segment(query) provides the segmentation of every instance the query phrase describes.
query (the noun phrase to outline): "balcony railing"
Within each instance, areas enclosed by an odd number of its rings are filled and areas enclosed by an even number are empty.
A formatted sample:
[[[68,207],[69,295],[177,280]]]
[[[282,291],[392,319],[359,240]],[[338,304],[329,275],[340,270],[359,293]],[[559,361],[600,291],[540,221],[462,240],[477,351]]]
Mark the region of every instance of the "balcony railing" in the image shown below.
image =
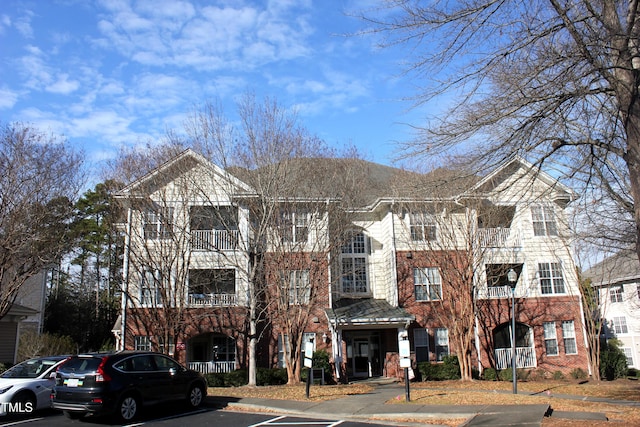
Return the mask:
[[[532,368],[537,366],[536,354],[535,353],[535,348],[531,347],[516,347],[516,368]],[[511,358],[512,352],[511,348],[501,348],[495,349],[494,353],[496,362],[496,369],[500,370],[510,368],[511,366]]]
[[[236,294],[232,294],[228,293],[224,294],[191,294],[191,292],[188,296],[188,305],[195,307],[201,307],[224,306],[233,306],[237,305],[237,298]]]
[[[214,251],[233,250],[237,249],[240,235],[239,230],[191,230],[191,239],[192,249],[196,251]]]
[[[511,298],[512,294],[511,286],[488,286],[484,288],[479,288],[477,291],[477,298],[482,299],[490,299],[507,298]],[[521,298],[526,296],[525,291],[520,287],[516,287],[514,296],[517,298]]]
[[[235,361],[205,361],[201,362],[198,361],[194,362],[188,362],[188,368],[199,372],[203,374],[214,373],[226,373],[234,371],[236,365]]]
[[[512,248],[521,246],[521,243],[519,233],[512,233],[510,228],[501,227],[499,228],[478,228],[478,237],[480,246],[484,248],[502,248],[507,247]]]

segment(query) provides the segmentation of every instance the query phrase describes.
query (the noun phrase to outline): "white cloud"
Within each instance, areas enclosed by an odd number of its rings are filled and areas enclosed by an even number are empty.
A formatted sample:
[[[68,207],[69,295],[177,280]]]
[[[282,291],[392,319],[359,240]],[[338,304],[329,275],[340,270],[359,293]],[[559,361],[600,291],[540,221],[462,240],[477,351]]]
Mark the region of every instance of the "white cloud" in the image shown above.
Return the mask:
[[[13,108],[18,99],[18,93],[6,87],[0,87],[0,109],[9,109]]]
[[[79,82],[76,80],[69,80],[68,74],[60,74],[54,82],[46,87],[46,91],[59,94],[67,95],[77,90],[79,86]]]

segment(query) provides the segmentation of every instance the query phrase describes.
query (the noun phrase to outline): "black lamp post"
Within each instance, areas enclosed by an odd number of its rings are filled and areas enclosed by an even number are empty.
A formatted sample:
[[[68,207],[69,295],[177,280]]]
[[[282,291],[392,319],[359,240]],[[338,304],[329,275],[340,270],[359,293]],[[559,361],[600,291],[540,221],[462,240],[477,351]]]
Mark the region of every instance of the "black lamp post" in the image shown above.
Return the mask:
[[[515,289],[518,278],[518,274],[512,267],[507,274],[507,279],[509,283],[511,289],[512,303],[512,314],[511,312],[512,322],[511,341],[512,347],[511,362],[512,368],[513,394],[517,394],[517,385],[516,362],[516,338],[515,305]]]

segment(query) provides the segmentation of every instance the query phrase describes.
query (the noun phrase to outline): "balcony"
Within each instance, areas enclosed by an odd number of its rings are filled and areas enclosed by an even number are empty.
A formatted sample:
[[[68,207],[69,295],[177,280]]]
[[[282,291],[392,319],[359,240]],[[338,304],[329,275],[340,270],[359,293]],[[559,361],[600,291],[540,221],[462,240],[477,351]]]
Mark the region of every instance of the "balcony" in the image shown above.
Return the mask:
[[[213,294],[199,294],[189,293],[188,296],[188,302],[189,306],[194,307],[224,307],[233,306],[237,305],[237,297],[235,293]]]
[[[523,368],[533,368],[537,366],[537,361],[534,347],[516,347],[516,368],[520,369]],[[506,369],[511,367],[511,362],[512,348],[500,348],[495,350],[494,353],[496,364],[496,369],[501,370]]]
[[[519,233],[511,233],[511,228],[498,227],[500,228],[478,228],[478,238],[480,246],[484,248],[516,248],[522,245]]]
[[[197,251],[216,251],[235,250],[237,249],[240,236],[239,230],[191,230],[191,240],[192,250]]]

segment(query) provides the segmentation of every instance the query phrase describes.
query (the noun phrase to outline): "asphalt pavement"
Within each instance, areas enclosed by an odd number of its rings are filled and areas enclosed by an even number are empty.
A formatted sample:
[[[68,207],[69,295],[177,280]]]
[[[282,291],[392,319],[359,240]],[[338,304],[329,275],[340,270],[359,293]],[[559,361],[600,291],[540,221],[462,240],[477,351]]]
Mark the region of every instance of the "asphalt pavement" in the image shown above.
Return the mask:
[[[208,401],[217,407],[238,410],[307,416],[320,418],[327,417],[351,420],[389,422],[404,426],[417,425],[423,420],[465,419],[460,425],[466,427],[490,426],[495,427],[513,426],[540,427],[545,416],[587,421],[607,421],[606,417],[603,413],[583,412],[555,412],[548,404],[524,405],[435,405],[411,403],[385,403],[394,399],[406,402],[405,385],[383,380],[371,383],[376,387],[370,392],[365,394],[351,395],[336,399],[324,401],[299,401],[270,399],[267,395],[263,398],[244,398],[212,396],[208,397]],[[614,402],[606,399],[553,394],[554,399],[575,399],[585,401]],[[619,404],[640,407],[640,402],[626,401],[614,401]],[[322,387],[317,384],[311,387]]]

